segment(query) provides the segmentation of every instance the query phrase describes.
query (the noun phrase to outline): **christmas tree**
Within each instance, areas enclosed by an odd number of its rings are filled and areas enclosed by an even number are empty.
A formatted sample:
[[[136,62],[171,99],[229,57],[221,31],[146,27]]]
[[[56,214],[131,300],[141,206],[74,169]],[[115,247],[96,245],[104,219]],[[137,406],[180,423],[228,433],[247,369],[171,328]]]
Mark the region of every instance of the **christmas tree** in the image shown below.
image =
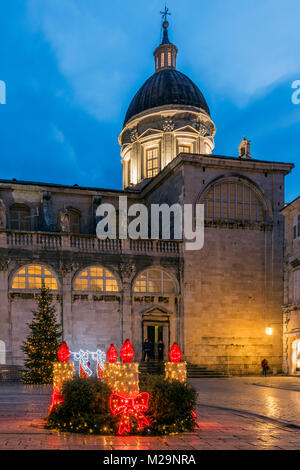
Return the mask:
[[[25,352],[26,357],[25,362],[25,368],[23,371],[23,382],[29,384],[48,384],[52,383],[53,375],[53,364],[57,359],[57,354],[61,341],[62,332],[59,325],[56,321],[55,307],[51,306],[52,298],[49,289],[43,285],[37,297],[38,306],[38,310],[33,311],[33,321],[28,325],[31,331],[21,349]]]

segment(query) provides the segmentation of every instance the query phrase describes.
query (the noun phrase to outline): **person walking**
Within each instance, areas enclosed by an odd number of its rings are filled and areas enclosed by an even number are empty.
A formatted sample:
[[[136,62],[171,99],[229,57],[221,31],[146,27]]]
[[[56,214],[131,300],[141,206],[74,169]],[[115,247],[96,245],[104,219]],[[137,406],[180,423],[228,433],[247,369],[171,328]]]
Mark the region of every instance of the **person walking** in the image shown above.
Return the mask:
[[[147,357],[147,361],[149,361],[151,349],[151,345],[146,337],[143,343],[143,352],[142,361],[146,361],[146,355]]]
[[[157,347],[158,353],[158,359],[159,361],[163,361],[164,355],[164,344],[162,340],[159,340]]]
[[[267,376],[267,371],[269,368],[269,367],[268,363],[266,359],[263,359],[261,363],[262,370],[262,374],[265,376]]]

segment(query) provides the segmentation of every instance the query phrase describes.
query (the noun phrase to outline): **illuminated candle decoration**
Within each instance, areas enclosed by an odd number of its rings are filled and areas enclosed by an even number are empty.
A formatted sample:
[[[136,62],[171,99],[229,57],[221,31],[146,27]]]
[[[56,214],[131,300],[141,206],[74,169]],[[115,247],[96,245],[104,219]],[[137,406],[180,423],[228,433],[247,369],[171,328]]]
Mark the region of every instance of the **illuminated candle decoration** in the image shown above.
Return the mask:
[[[179,347],[175,341],[170,349],[169,354],[170,361],[174,363],[178,363],[181,361],[182,353],[181,349]]]
[[[119,393],[123,393],[127,396],[134,396],[139,393],[139,363],[104,363],[104,381],[114,392]]]
[[[73,362],[69,363],[67,362],[70,356],[69,349],[65,341],[61,346],[58,352],[58,357],[60,362],[54,363],[53,368],[53,389],[50,407],[48,412],[51,413],[55,405],[59,403],[63,402],[64,398],[62,391],[63,384],[67,381],[73,379],[75,367]]]
[[[174,342],[171,348],[170,347],[169,355],[171,362],[165,362],[165,377],[170,380],[177,380],[185,384],[187,377],[186,362],[180,362],[182,357],[182,352],[177,343]]]
[[[58,351],[58,358],[60,362],[65,363],[69,361],[70,356],[70,352],[66,342],[63,342],[60,347]]]
[[[115,363],[117,361],[118,355],[117,351],[114,345],[112,344],[111,344],[107,352],[107,358],[110,363]]]
[[[124,363],[128,363],[132,362],[134,355],[134,350],[132,345],[129,339],[126,339],[120,351],[120,355],[123,362]]]
[[[185,383],[187,379],[187,371],[186,366],[187,366],[186,362],[177,362],[179,363],[173,362],[166,362],[165,365],[165,375],[166,379],[172,380],[176,380],[180,382]]]

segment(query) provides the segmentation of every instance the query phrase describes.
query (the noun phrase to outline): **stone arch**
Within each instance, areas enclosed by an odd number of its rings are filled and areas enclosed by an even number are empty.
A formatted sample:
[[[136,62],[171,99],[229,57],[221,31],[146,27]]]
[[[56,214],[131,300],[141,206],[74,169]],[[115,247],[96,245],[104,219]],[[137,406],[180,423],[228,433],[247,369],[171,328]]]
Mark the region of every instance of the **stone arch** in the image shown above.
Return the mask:
[[[100,264],[91,264],[93,265],[88,265],[82,268],[75,273],[72,280],[72,291],[85,292],[113,292],[120,293],[122,289],[121,288],[121,283],[118,274],[116,274],[115,270],[107,267]]]
[[[61,287],[58,276],[54,269],[43,263],[37,262],[33,262],[22,265],[17,266],[9,275],[9,289],[19,291],[17,290],[35,291],[39,290],[43,283],[53,291],[60,291]]]
[[[256,195],[257,198],[262,207],[263,213],[263,221],[272,220],[273,216],[272,206],[269,199],[264,191],[257,183],[253,181],[249,178],[239,174],[231,173],[232,174],[222,175],[212,180],[206,185],[204,189],[199,192],[195,202],[196,204],[202,203],[213,188],[219,185],[224,184],[239,184],[247,188]]]
[[[169,295],[175,295],[179,293],[179,286],[178,281],[175,276],[164,268],[159,265],[150,266],[143,270],[138,272],[135,276],[132,281],[132,292],[136,294],[139,293]],[[145,286],[145,290],[143,290],[143,286]],[[158,289],[160,284],[160,290]],[[139,282],[139,285],[136,283]],[[171,287],[173,284],[173,288]]]

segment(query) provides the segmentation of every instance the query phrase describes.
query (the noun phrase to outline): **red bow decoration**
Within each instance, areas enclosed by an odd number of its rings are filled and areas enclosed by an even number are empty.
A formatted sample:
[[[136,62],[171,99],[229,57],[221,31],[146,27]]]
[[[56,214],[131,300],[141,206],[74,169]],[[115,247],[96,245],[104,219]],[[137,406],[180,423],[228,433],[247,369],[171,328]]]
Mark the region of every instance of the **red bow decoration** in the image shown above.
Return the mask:
[[[130,415],[133,414],[137,421],[138,427],[141,431],[145,426],[150,426],[150,423],[146,417],[141,413],[148,410],[149,393],[143,392],[133,397],[128,397],[114,393],[110,397],[110,406],[111,410],[114,415],[118,415],[122,413],[122,415],[117,434],[122,435],[131,431],[130,424]]]

